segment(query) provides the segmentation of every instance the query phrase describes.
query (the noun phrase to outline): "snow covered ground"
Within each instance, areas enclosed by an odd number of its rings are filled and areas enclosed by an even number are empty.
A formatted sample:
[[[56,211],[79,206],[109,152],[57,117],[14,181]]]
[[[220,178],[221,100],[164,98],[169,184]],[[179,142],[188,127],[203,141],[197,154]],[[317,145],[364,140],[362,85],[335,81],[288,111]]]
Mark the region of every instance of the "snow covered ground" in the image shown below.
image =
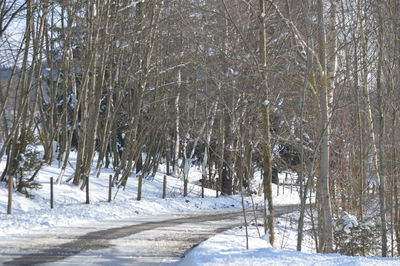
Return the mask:
[[[249,250],[246,249],[246,235],[245,227],[236,228],[224,232],[213,237],[202,243],[189,252],[179,264],[179,266],[195,266],[200,265],[204,266],[233,265],[243,266],[250,265],[319,265],[327,266],[332,265],[400,265],[400,258],[391,258],[344,256],[337,254],[316,254],[315,243],[311,235],[311,223],[309,210],[307,210],[305,220],[304,233],[302,245],[302,252],[296,252],[297,242],[297,222],[299,218],[299,212],[297,211],[285,214],[275,219],[275,244],[272,248],[267,238],[263,235],[264,229],[260,222],[250,221],[248,228],[248,236]]]
[[[287,240],[292,243],[283,249],[279,248],[272,248],[267,240],[259,237],[257,230],[254,225],[249,228],[249,249],[246,251],[246,240],[244,228],[236,228],[217,235],[202,243],[187,254],[183,260],[178,264],[181,266],[191,266],[200,265],[204,266],[233,265],[243,266],[250,265],[324,265],[386,265],[400,265],[400,260],[396,258],[357,257],[343,256],[336,254],[318,254],[306,252],[299,252],[295,251],[295,239],[289,237]],[[282,241],[282,234],[278,232],[276,241],[278,246],[280,241]],[[258,229],[262,231],[263,227]]]
[[[193,167],[190,171],[189,197],[183,198],[183,180],[169,176],[167,182],[167,198],[162,200],[162,182],[164,174],[161,167],[159,172],[153,178],[144,180],[141,202],[137,200],[137,178],[130,178],[125,190],[120,189],[116,194],[116,188],[113,188],[113,195],[114,199],[111,203],[107,202],[109,175],[113,173],[110,169],[102,169],[99,179],[92,175],[90,179],[90,196],[91,204],[85,204],[85,192],[80,190],[77,186],[64,182],[54,185],[55,208],[50,210],[50,177],[56,179],[60,172],[57,161],[53,165],[44,167],[39,173],[36,179],[42,186],[39,190],[30,190],[33,198],[31,199],[19,193],[13,193],[13,215],[7,215],[7,190],[4,183],[0,184],[0,236],[27,234],[35,230],[58,227],[73,226],[81,226],[88,223],[109,221],[141,216],[163,215],[176,213],[210,211],[232,210],[241,208],[241,201],[239,196],[225,197],[216,198],[214,190],[205,189],[205,199],[200,198],[201,188],[195,184],[201,176],[200,171]],[[280,195],[276,197],[276,204],[293,204],[298,202],[298,196],[294,193],[290,194],[287,188],[284,195],[280,189]],[[73,175],[74,171],[71,167],[66,170],[63,181]],[[0,174],[6,165],[4,159],[0,164]],[[253,200],[257,203],[261,202],[261,198],[256,196]],[[245,200],[248,207],[251,203],[251,198]],[[76,163],[72,157],[71,164]]]
[[[91,176],[90,181],[90,196],[91,204],[85,204],[85,192],[80,190],[77,186],[64,182],[54,185],[55,197],[55,208],[50,210],[50,177],[56,178],[60,172],[57,162],[52,165],[44,167],[39,173],[36,180],[43,186],[39,189],[31,191],[32,199],[18,193],[13,193],[13,215],[5,215],[7,207],[7,190],[4,183],[0,187],[0,237],[26,236],[41,231],[90,225],[97,222],[109,222],[137,217],[141,218],[159,215],[172,217],[178,213],[192,213],[241,209],[240,196],[224,197],[215,198],[215,191],[206,189],[204,200],[200,196],[201,188],[196,185],[201,175],[200,171],[195,168],[190,169],[190,176],[189,197],[183,198],[183,181],[174,177],[168,176],[167,187],[167,199],[161,199],[164,172],[163,166],[153,178],[144,180],[142,201],[137,201],[137,178],[130,178],[125,190],[119,190],[117,194],[113,187],[113,199],[111,203],[107,202],[108,196],[108,176],[114,173],[108,169],[103,169],[99,177]],[[255,221],[250,221],[249,231],[250,235],[249,242],[250,250],[245,250],[245,234],[244,228],[236,228],[218,235],[201,244],[196,248],[189,252],[180,265],[287,265],[291,264],[308,265],[400,265],[400,260],[391,259],[352,257],[314,254],[314,243],[310,235],[305,234],[303,249],[303,253],[296,252],[296,230],[298,213],[294,212],[283,216],[276,220],[276,235],[275,248],[271,247],[267,241],[261,238],[263,231],[262,227],[256,228]],[[274,204],[298,204],[298,195],[295,187],[284,189],[273,184]],[[64,180],[73,175],[74,171],[70,166],[65,173]],[[254,196],[255,203],[260,205],[261,197]],[[251,205],[251,198],[245,198],[247,208]],[[4,168],[5,163],[3,160],[0,164],[0,174]],[[286,179],[286,175],[281,175],[280,180]],[[75,163],[72,157],[71,164]],[[260,179],[256,173],[256,179]]]

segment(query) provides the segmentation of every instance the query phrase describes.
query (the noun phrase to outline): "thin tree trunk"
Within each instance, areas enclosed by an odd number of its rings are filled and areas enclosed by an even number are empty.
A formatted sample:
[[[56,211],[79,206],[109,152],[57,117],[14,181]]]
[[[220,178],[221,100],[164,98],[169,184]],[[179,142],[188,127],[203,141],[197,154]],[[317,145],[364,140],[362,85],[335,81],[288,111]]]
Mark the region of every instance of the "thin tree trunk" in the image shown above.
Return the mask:
[[[319,251],[325,253],[331,253],[333,250],[333,229],[331,211],[331,204],[329,184],[329,152],[330,148],[329,141],[330,130],[329,119],[329,90],[327,60],[327,53],[326,51],[327,47],[323,0],[318,0],[318,13],[319,35],[319,61],[322,69],[322,73],[320,73],[320,82],[319,86],[320,92],[320,119],[319,124],[321,137],[320,152],[320,176],[318,181],[320,205],[319,221],[321,221],[320,228],[320,236]]]
[[[275,237],[274,230],[274,224],[272,194],[272,167],[270,131],[270,113],[269,90],[267,82],[267,75],[266,68],[268,64],[267,55],[267,27],[266,22],[267,16],[266,1],[260,0],[259,3],[260,9],[259,18],[261,22],[260,25],[260,54],[262,81],[262,88],[263,100],[262,105],[263,133],[264,135],[262,152],[263,160],[263,181],[264,203],[264,229],[266,234],[269,234],[269,240],[271,245],[273,246]]]
[[[384,32],[383,23],[382,13],[383,3],[380,1],[378,1],[378,55],[377,78],[377,89],[378,111],[378,133],[379,137],[378,148],[378,155],[379,191],[380,212],[381,224],[382,257],[387,257],[387,229],[386,208],[385,185],[385,165],[384,161],[385,147],[384,139],[385,135],[385,114],[383,104],[384,106],[384,89],[382,85],[382,78],[383,56],[384,49],[383,46],[383,30]]]

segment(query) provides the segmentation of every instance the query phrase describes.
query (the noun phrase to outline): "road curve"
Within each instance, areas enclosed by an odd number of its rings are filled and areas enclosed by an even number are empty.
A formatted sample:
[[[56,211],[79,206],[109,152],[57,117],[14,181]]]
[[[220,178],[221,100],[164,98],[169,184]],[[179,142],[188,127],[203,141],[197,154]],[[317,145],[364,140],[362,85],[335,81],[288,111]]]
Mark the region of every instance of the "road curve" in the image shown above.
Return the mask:
[[[99,223],[89,227],[67,228],[63,230],[54,230],[44,233],[38,233],[20,238],[13,238],[0,241],[0,262],[6,265],[32,265],[37,264],[60,265],[160,265],[174,265],[183,255],[189,249],[219,232],[229,229],[236,226],[243,225],[243,216],[241,211],[233,212],[203,213],[176,216],[172,218],[164,216],[156,217],[135,218],[111,223]],[[278,216],[296,209],[296,204],[286,206],[275,206],[275,215]],[[248,212],[248,221],[254,221],[254,216],[252,212]]]

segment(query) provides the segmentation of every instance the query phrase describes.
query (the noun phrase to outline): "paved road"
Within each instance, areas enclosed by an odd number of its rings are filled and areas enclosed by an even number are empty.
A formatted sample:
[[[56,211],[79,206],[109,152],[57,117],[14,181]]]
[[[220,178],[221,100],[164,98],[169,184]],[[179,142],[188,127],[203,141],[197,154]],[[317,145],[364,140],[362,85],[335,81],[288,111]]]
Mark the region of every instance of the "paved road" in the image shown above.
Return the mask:
[[[90,227],[63,228],[46,232],[33,233],[28,236],[0,240],[0,262],[6,265],[29,265],[36,264],[61,265],[175,265],[184,254],[189,249],[219,232],[223,231],[236,226],[243,225],[243,219],[242,212],[220,212],[218,213],[203,213],[184,215],[148,217],[125,220],[109,223],[97,223]],[[294,205],[288,206],[275,206],[275,212],[277,216],[295,209]],[[249,211],[248,220],[254,220],[254,215]]]

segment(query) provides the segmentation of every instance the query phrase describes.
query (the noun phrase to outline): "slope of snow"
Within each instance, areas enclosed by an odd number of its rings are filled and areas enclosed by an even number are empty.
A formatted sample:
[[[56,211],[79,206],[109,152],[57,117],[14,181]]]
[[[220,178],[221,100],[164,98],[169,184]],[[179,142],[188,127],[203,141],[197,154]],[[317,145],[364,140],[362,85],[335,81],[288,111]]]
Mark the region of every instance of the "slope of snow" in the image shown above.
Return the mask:
[[[164,169],[163,165],[154,177],[144,180],[142,201],[137,201],[137,177],[131,177],[125,190],[113,188],[113,199],[111,203],[107,202],[108,196],[108,176],[114,172],[103,168],[98,179],[93,174],[90,178],[90,196],[91,204],[85,204],[85,192],[80,190],[77,186],[64,182],[54,185],[55,197],[55,208],[50,210],[50,176],[56,179],[60,172],[57,161],[53,165],[44,167],[39,173],[36,180],[42,185],[41,189],[29,191],[34,198],[30,199],[19,193],[13,193],[13,215],[6,215],[7,203],[7,190],[4,183],[0,184],[0,236],[5,237],[13,235],[27,235],[33,232],[51,228],[76,227],[97,222],[110,222],[127,218],[160,215],[169,216],[177,213],[190,212],[204,212],[241,209],[241,196],[223,197],[215,198],[215,191],[206,189],[204,200],[200,196],[201,189],[197,184],[202,172],[195,168],[190,169],[189,197],[183,198],[183,180],[171,176],[167,176],[167,199],[161,198]],[[309,235],[305,234],[303,248],[307,253],[295,252],[297,234],[296,227],[298,212],[284,215],[276,220],[276,248],[272,248],[267,241],[259,237],[263,231],[263,227],[255,228],[254,223],[249,228],[250,235],[249,242],[250,249],[246,250],[244,228],[236,228],[215,236],[188,253],[180,265],[286,265],[290,264],[311,265],[400,265],[400,261],[396,259],[349,257],[337,255],[331,255],[311,254],[314,250],[313,241]],[[282,188],[273,184],[274,204],[295,204],[299,201],[296,186]],[[75,169],[71,167],[66,170],[64,181],[73,175]],[[262,180],[257,172],[254,187],[260,186]],[[256,205],[260,205],[262,201],[261,197],[253,196]],[[251,207],[252,198],[247,197],[245,201],[246,207]],[[0,164],[0,174],[5,166],[3,160]],[[286,175],[279,175],[281,182],[285,179]],[[71,161],[72,167],[75,162],[72,156]],[[306,223],[306,230],[310,226]]]
[[[54,209],[50,209],[50,177],[57,178],[60,172],[57,161],[50,166],[46,166],[42,169],[35,180],[43,186],[39,189],[29,191],[34,198],[30,199],[19,193],[13,193],[13,200],[12,215],[7,215],[7,190],[4,183],[0,183],[0,236],[6,236],[12,234],[22,235],[37,230],[62,226],[77,226],[95,222],[107,221],[140,216],[160,215],[189,212],[232,210],[241,208],[241,200],[239,196],[215,198],[215,190],[205,189],[205,198],[201,199],[201,187],[195,185],[202,174],[195,168],[190,169],[189,197],[183,198],[183,180],[168,175],[167,182],[167,199],[162,199],[163,166],[160,167],[160,171],[153,177],[143,180],[142,201],[136,201],[138,180],[135,176],[129,179],[125,190],[121,189],[117,192],[114,186],[113,191],[113,199],[111,203],[107,202],[109,176],[114,171],[103,168],[98,179],[93,174],[90,178],[90,205],[85,204],[85,191],[80,190],[78,186],[63,182],[54,186]],[[297,192],[290,194],[287,188],[284,195],[280,189],[280,196],[276,198],[275,204],[292,204],[298,202]],[[63,180],[66,180],[73,175],[74,169],[70,167],[66,171]],[[246,197],[245,202],[247,207],[251,207],[251,199]],[[261,198],[255,195],[254,200],[256,204],[260,204]],[[4,159],[0,164],[0,175],[5,166]],[[71,159],[71,165],[75,166],[74,153]],[[273,192],[277,193],[276,186]]]
[[[201,265],[203,266],[234,265],[242,266],[251,265],[322,265],[326,266],[333,265],[400,265],[400,260],[395,258],[357,257],[343,256],[336,254],[317,254],[272,248],[268,241],[259,237],[255,227],[249,227],[249,249],[246,251],[246,245],[245,232],[243,228],[236,228],[217,235],[202,243],[187,254],[183,260],[178,264],[181,266],[194,266]],[[277,243],[280,240],[278,235]]]

